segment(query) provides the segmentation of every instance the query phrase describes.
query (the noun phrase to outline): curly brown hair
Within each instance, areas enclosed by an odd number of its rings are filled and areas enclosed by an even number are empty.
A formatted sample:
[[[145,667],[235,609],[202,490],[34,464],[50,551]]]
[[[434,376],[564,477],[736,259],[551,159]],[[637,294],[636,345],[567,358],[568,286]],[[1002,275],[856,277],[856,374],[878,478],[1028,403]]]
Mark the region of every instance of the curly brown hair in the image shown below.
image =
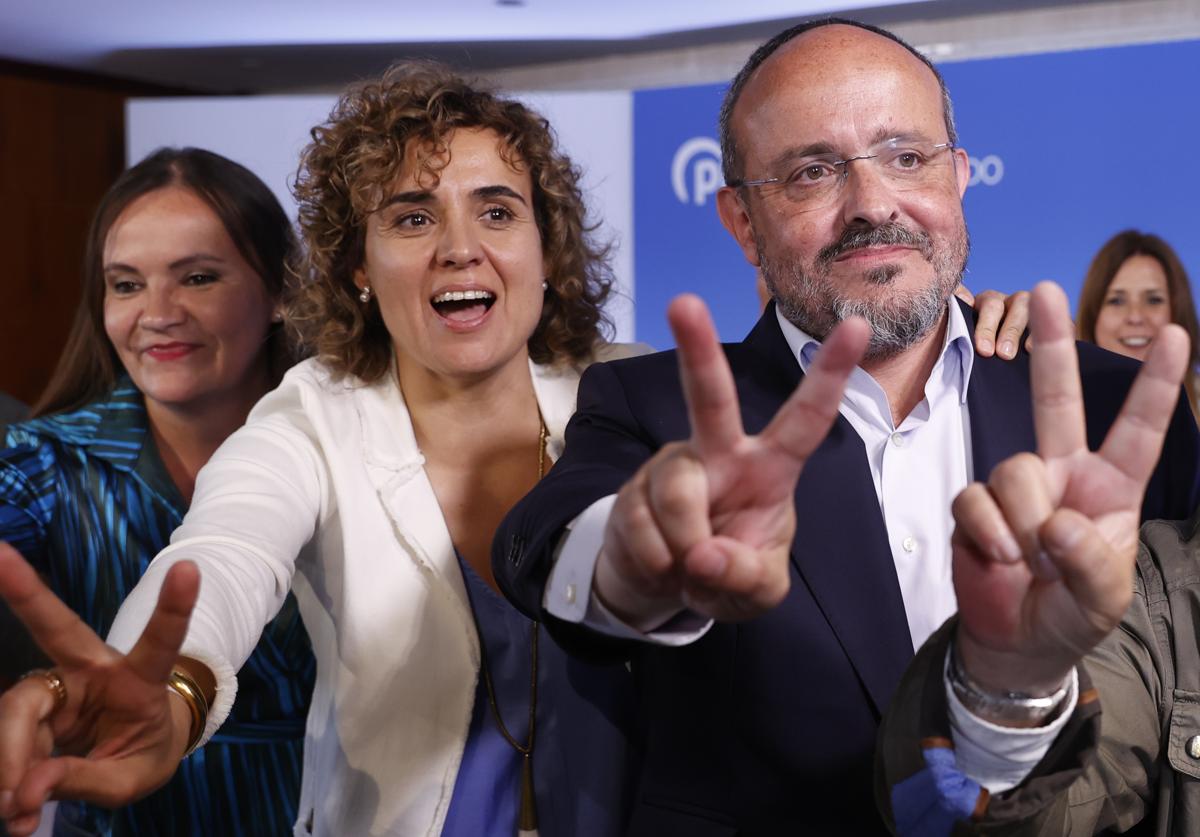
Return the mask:
[[[530,357],[540,363],[587,359],[610,326],[601,308],[613,285],[607,248],[592,241],[579,181],[581,171],[558,149],[548,121],[521,103],[478,88],[441,64],[410,60],[391,66],[381,77],[351,86],[341,97],[327,121],[311,131],[312,142],[304,149],[293,192],[299,205],[299,226],[305,247],[296,290],[288,306],[288,320],[303,344],[339,375],[351,374],[368,383],[379,379],[389,369],[393,348],[376,301],[362,304],[353,274],[362,266],[367,219],[385,197],[384,190],[398,178],[412,142],[431,151],[419,157],[422,168],[434,177],[447,160],[444,147],[457,128],[488,129],[500,136],[502,155],[508,164],[528,168],[532,180],[534,212],[541,238],[548,287],[540,320],[528,342]]]

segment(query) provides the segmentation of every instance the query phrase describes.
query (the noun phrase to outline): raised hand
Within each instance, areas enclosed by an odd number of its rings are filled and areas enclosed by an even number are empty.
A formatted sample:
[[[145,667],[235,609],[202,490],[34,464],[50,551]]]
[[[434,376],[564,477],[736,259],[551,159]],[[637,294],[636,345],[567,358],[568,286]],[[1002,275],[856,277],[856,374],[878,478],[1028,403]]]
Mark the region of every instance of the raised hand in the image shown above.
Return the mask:
[[[1188,339],[1178,326],[1163,327],[1100,451],[1088,451],[1074,334],[1063,291],[1051,283],[1041,283],[1034,291],[1031,307],[1035,346],[1031,353],[1033,401],[1038,453],[1013,456],[995,468],[987,483],[968,486],[955,501],[954,580],[960,616],[957,639],[960,656],[971,677],[987,688],[1040,694],[1053,693],[1081,658],[1118,624],[1131,601],[1140,507],[1145,488],[1159,455],[1187,367]]]
[[[686,294],[673,300],[667,314],[677,343],[681,377],[693,433],[687,441],[667,445],[641,467],[619,493],[606,527],[603,551],[597,565],[594,589],[602,602],[626,621],[642,630],[653,628],[686,607],[720,621],[752,618],[779,603],[789,590],[788,554],[795,528],[794,490],[805,461],[824,438],[837,415],[844,384],[864,352],[869,338],[869,326],[858,318],[843,323],[830,334],[804,380],[760,436],[745,435],[734,380],[703,301]]]
[[[185,562],[171,569],[161,591],[158,604],[141,638],[126,657],[108,646],[41,582],[32,568],[9,545],[0,543],[0,594],[54,664],[65,690],[65,700],[59,700],[43,676],[27,677],[0,696],[0,812],[12,837],[25,837],[38,827],[41,805],[48,799],[79,799],[110,807],[125,804],[152,791],[171,777],[186,749],[190,720],[180,698],[170,699],[165,685],[177,657],[200,584],[195,566]]]

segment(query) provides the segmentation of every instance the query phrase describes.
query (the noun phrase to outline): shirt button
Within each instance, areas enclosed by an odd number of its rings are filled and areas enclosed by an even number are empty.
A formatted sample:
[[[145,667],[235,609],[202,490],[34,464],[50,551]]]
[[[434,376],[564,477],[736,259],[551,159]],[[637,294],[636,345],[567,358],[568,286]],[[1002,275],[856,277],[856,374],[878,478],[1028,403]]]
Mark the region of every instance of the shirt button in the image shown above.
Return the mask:
[[[576,585],[572,583],[566,586],[565,597],[568,604],[574,604],[576,600]]]
[[[891,434],[890,439],[895,446],[902,447],[905,445],[905,438],[903,434],[897,431]]]
[[[908,536],[903,540],[902,545],[903,550],[908,553],[914,552],[917,546],[917,540],[912,536]]]
[[[1194,759],[1200,759],[1200,735],[1190,737],[1186,743],[1185,748],[1188,755]]]

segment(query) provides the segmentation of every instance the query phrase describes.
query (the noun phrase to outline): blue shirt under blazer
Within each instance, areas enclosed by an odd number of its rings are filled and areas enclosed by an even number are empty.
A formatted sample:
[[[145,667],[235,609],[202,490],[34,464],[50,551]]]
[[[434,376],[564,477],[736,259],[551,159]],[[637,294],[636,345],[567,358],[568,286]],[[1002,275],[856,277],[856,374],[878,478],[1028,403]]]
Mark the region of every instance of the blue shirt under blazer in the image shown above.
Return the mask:
[[[871,764],[878,722],[913,652],[894,564],[862,442],[842,416],[807,464],[796,489],[797,535],[791,550],[791,589],[783,603],[765,616],[740,624],[719,624],[693,645],[681,648],[622,643],[548,616],[540,606],[554,551],[565,526],[595,500],[616,492],[643,462],[666,443],[687,437],[689,425],[673,351],[592,366],[581,379],[577,412],[567,429],[565,453],[544,480],[509,514],[494,539],[494,571],[506,594],[528,614],[536,614],[566,647],[583,656],[629,655],[637,684],[639,723],[634,735],[644,755],[631,815],[630,834],[640,837],[886,833],[873,804]],[[1004,457],[1035,448],[1027,354],[1012,361],[977,357],[968,388],[974,475],[983,480]],[[737,384],[746,432],[760,432],[799,383],[803,374],[769,307],[745,341],[724,347]],[[1185,518],[1197,507],[1200,440],[1186,399],[1181,399],[1143,505],[1143,518]],[[1139,364],[1087,344],[1078,345],[1090,445],[1097,448],[1118,412]]]

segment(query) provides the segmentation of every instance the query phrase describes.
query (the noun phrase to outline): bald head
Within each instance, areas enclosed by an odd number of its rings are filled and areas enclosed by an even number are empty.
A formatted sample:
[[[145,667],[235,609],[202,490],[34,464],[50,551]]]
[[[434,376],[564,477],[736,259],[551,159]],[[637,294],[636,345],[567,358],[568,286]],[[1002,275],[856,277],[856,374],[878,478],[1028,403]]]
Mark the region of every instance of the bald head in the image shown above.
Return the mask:
[[[744,108],[738,107],[744,98],[767,99],[782,85],[802,85],[811,83],[818,77],[828,80],[831,74],[847,74],[872,68],[905,66],[933,87],[938,98],[948,139],[952,144],[957,142],[951,101],[942,76],[928,59],[905,42],[886,30],[847,19],[828,18],[797,25],[777,35],[757,49],[735,77],[723,101],[719,119],[719,129],[724,175],[727,183],[745,178],[745,161],[739,129]]]

